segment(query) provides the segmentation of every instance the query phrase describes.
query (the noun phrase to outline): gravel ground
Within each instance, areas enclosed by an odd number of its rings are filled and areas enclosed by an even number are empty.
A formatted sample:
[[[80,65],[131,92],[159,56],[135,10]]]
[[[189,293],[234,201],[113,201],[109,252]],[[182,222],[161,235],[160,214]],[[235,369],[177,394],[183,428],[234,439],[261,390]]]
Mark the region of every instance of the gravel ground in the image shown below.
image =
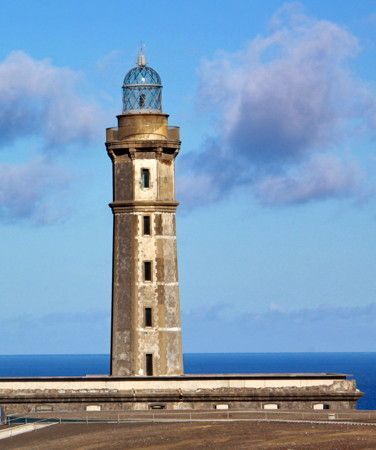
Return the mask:
[[[243,422],[228,423],[207,423],[119,424],[58,424],[41,430],[35,431],[1,441],[0,445],[1,449],[53,450],[104,449],[151,449],[155,450],[176,449],[282,449],[313,449],[317,450],[376,449],[376,427],[347,425],[271,423]]]

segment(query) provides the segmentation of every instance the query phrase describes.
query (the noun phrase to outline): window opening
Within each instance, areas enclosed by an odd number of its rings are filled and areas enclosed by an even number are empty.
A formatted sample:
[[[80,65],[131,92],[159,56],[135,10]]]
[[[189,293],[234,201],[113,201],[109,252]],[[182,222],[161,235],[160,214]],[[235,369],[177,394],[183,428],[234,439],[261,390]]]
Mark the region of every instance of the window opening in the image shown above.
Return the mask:
[[[270,403],[271,404],[265,404],[263,405],[263,409],[268,410],[274,410],[279,409],[279,405],[278,404],[274,404]]]
[[[152,308],[148,307],[146,307],[144,313],[144,319],[145,327],[152,327]]]
[[[145,168],[141,169],[141,183],[143,188],[150,188],[150,173],[149,169],[143,169]]]
[[[144,261],[144,281],[152,281],[152,272],[151,261]]]
[[[162,403],[152,403],[154,404],[149,404],[149,409],[166,409],[166,404]]]
[[[151,233],[151,220],[150,216],[143,216],[143,234],[146,235],[150,235]]]
[[[313,407],[314,411],[315,410],[330,409],[330,405],[329,404],[317,403],[319,404],[314,404]]]
[[[145,106],[146,96],[144,93],[141,93],[139,97],[139,107],[142,108]]]
[[[153,355],[151,354],[146,354],[146,375],[148,376],[152,376],[153,374]]]

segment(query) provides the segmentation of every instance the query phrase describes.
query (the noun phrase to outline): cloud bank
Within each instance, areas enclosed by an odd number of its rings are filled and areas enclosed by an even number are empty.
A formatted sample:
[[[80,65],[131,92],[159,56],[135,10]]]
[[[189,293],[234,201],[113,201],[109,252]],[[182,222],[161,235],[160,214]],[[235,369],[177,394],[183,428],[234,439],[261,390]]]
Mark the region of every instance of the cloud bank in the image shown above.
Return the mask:
[[[313,200],[325,199],[332,197],[344,197],[352,194],[356,191],[362,180],[363,174],[361,170],[355,162],[346,162],[332,156],[316,156],[300,166],[295,173],[276,175],[268,175],[258,182],[256,194],[261,201],[268,204],[279,204],[306,203]]]
[[[48,60],[36,60],[22,51],[12,53],[0,63],[0,151],[20,140],[26,143],[28,139],[36,139],[40,145],[39,156],[24,163],[12,164],[0,164],[0,221],[24,220],[40,224],[51,223],[61,218],[61,207],[54,209],[53,197],[59,204],[61,200],[61,191],[65,189],[71,180],[66,171],[53,162],[53,158],[60,154],[63,147],[76,144],[87,144],[98,136],[101,114],[97,106],[83,97],[80,91],[81,85],[81,77],[79,73],[67,68],[57,67]]]
[[[218,54],[213,60],[204,62],[201,67],[199,95],[201,106],[216,117],[216,127],[213,136],[204,144],[202,152],[190,155],[183,162],[183,179],[179,189],[185,201],[193,205],[198,201],[216,202],[237,186],[248,185],[260,201],[267,204],[294,204],[335,197],[353,196],[357,194],[364,177],[357,161],[342,150],[345,139],[357,133],[374,131],[376,123],[376,94],[363,82],[357,79],[348,66],[359,50],[357,39],[346,29],[332,22],[313,19],[304,15],[297,5],[287,5],[277,12],[271,22],[271,34],[256,37],[241,52]],[[206,186],[212,187],[204,199]]]
[[[0,164],[0,221],[6,222],[10,222],[18,220],[30,220],[36,224],[48,224],[56,221],[60,219],[64,216],[64,208],[59,204],[59,208],[55,208],[54,201],[56,193],[66,189],[71,178],[65,170],[43,158],[34,160],[23,164]]]
[[[268,311],[257,313],[250,311],[238,312],[229,304],[219,304],[212,307],[183,312],[183,330],[184,352],[295,352],[318,351],[375,351],[376,333],[376,302],[358,307],[327,306],[287,311],[277,305],[271,305]],[[0,354],[35,354],[46,353],[108,353],[110,348],[110,310],[93,310],[69,313],[53,313],[42,315],[25,314],[12,317],[1,317],[0,322]]]
[[[357,307],[323,306],[285,311],[277,305],[271,305],[268,311],[260,313],[234,311],[233,305],[222,304],[216,305],[211,308],[194,310],[183,314],[183,328],[186,345],[185,352],[296,352],[319,351],[375,351],[376,327],[376,303]]]
[[[79,92],[80,75],[71,69],[54,66],[49,60],[36,60],[21,51],[12,53],[0,63],[0,145],[3,146],[21,138],[36,136],[41,137],[44,141],[46,150],[52,152],[58,146],[90,141],[98,134],[98,126],[99,110],[95,104],[84,99]]]

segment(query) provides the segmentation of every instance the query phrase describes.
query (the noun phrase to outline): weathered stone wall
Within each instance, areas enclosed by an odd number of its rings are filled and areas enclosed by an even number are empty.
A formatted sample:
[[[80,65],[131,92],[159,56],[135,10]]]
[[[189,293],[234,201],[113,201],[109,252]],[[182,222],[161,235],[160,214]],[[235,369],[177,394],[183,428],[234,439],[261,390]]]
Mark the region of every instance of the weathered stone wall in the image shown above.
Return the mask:
[[[130,158],[123,158],[116,159],[114,160],[113,175],[114,197],[119,200],[128,201],[133,199],[133,186],[134,168]]]
[[[114,265],[113,270],[113,292],[112,315],[112,372],[121,375],[129,375],[133,374],[133,349],[135,342],[135,337],[132,331],[133,327],[134,305],[134,294],[133,290],[129,288],[133,284],[134,276],[134,255],[136,252],[136,241],[131,239],[114,239],[113,256]],[[137,225],[137,217],[131,214],[121,213],[114,213],[114,236],[121,236],[134,235]]]
[[[167,377],[90,377],[61,379],[57,378],[42,379],[0,379],[0,403],[5,406],[7,412],[35,412],[41,409],[59,411],[85,411],[87,406],[99,406],[103,410],[149,410],[156,404],[165,409],[215,409],[219,405],[224,405],[229,409],[247,409],[262,410],[266,409],[299,410],[331,409],[337,411],[355,408],[356,402],[363,394],[356,388],[355,380],[347,380],[345,375],[325,374],[290,374],[285,376],[278,374],[266,375],[226,375]]]
[[[271,408],[285,410],[304,410],[329,409],[338,411],[354,408],[357,400],[363,394],[356,389],[355,382],[340,376],[336,377],[324,376],[322,378],[296,374],[283,378],[271,375],[262,377],[253,376],[195,376],[150,378],[138,377],[119,379],[108,377],[98,378],[56,379],[0,380],[0,404],[5,405],[7,413],[13,412],[30,413],[44,410],[57,411],[85,411],[88,406],[99,407],[103,410],[148,410],[156,404],[166,409],[215,409],[219,404],[230,409],[245,409],[262,410]]]
[[[175,223],[175,213],[163,212],[156,212],[151,215],[151,236],[142,235],[142,226],[143,214],[137,214],[138,220],[137,246],[138,252],[137,257],[137,279],[136,283],[137,297],[137,315],[136,319],[137,327],[137,359],[138,375],[145,375],[144,366],[144,354],[149,353],[153,354],[155,374],[173,375],[182,373],[182,360],[179,291],[177,269]],[[143,263],[146,259],[154,262],[153,266],[152,281],[143,281]],[[153,315],[153,327],[144,327],[144,307],[152,307]]]
[[[310,400],[288,401],[281,399],[273,399],[273,397],[264,401],[235,401],[230,402],[225,400],[193,402],[181,401],[171,402],[162,398],[157,401],[151,397],[149,401],[118,402],[114,399],[111,401],[105,401],[87,397],[83,400],[77,400],[71,399],[68,401],[58,402],[54,401],[48,402],[24,400],[16,403],[10,402],[4,404],[6,414],[29,414],[37,412],[49,412],[53,418],[53,413],[60,412],[83,412],[87,411],[87,407],[93,405],[98,406],[100,411],[146,411],[152,409],[156,403],[164,409],[171,410],[199,410],[203,411],[216,409],[218,405],[226,405],[229,410],[244,410],[265,411],[264,405],[275,401],[280,411],[315,411],[314,405],[319,402],[325,404],[327,409],[333,411],[343,411],[350,410],[355,408],[355,403],[351,401],[340,401],[327,399],[315,401]],[[48,403],[49,407],[45,407]]]
[[[168,140],[166,115],[139,114],[133,117],[119,116],[119,132],[113,129],[108,131],[106,147],[113,162],[113,190],[114,200],[111,205],[114,216],[113,271],[112,360],[111,374],[116,376],[135,375],[141,376],[146,374],[146,355],[151,353],[153,360],[153,375],[177,375],[183,372],[179,293],[176,240],[175,160],[181,143],[177,140]],[[152,275],[151,280],[144,280],[144,261],[151,261]],[[151,233],[146,236],[143,231],[143,219],[146,214],[150,217]],[[150,183],[149,187],[142,186],[142,169],[148,169],[150,174]],[[145,308],[152,308],[152,327],[145,325]],[[160,124],[162,129],[156,142],[155,125]],[[146,130],[154,130],[152,134],[142,133],[143,124]],[[175,128],[174,137],[179,137],[178,132]]]

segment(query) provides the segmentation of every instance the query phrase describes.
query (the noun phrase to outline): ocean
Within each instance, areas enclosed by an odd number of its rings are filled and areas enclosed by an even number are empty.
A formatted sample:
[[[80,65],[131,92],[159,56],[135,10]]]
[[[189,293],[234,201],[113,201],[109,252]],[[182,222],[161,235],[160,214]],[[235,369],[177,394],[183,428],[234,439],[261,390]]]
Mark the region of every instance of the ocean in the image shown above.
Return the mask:
[[[349,374],[357,380],[358,387],[365,395],[358,403],[358,409],[376,409],[376,353],[185,353],[184,358],[184,368],[186,374],[237,373],[256,373],[317,372],[342,373]],[[0,377],[67,376],[76,376],[109,374],[109,355],[103,354],[86,355],[0,355]]]

